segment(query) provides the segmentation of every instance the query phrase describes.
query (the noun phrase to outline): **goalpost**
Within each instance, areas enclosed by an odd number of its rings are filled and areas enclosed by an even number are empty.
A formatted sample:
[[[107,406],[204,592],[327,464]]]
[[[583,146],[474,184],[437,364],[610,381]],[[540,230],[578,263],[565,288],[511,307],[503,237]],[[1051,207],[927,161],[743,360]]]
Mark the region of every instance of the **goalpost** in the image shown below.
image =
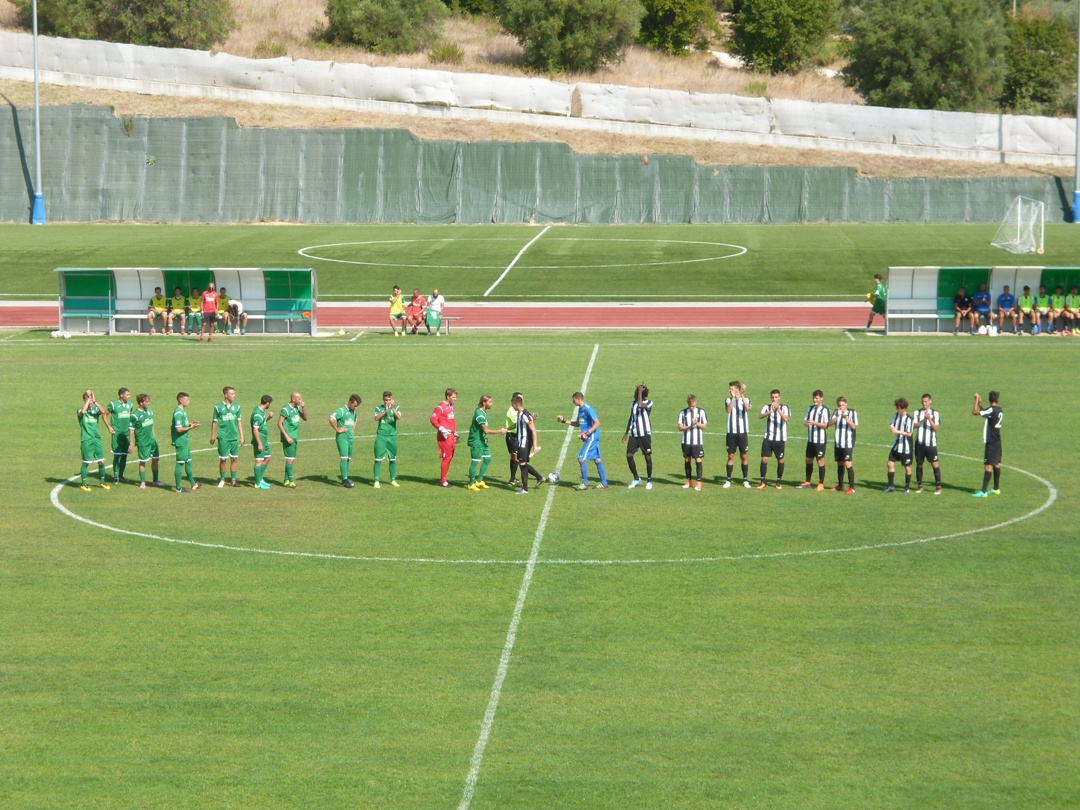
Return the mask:
[[[1045,203],[1023,196],[1017,196],[1012,202],[991,244],[1015,254],[1028,253],[1042,254],[1044,250]]]

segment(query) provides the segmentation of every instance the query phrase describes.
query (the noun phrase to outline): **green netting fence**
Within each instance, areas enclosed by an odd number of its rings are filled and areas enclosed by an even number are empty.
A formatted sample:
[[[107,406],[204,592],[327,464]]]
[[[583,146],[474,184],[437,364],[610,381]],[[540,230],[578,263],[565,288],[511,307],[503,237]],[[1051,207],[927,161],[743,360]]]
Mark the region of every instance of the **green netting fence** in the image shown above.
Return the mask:
[[[117,118],[109,108],[76,105],[43,108],[41,132],[43,188],[49,221],[242,222],[246,221],[471,223],[559,222],[608,223],[997,222],[1018,193],[1046,203],[1049,222],[1066,220],[1072,197],[1058,178],[883,179],[859,177],[852,169],[832,168],[701,166],[688,157],[663,155],[621,156],[576,154],[562,143],[473,143],[421,140],[404,130],[286,130],[237,127],[232,118]],[[0,121],[0,221],[29,221],[34,171],[33,110],[8,107]]]

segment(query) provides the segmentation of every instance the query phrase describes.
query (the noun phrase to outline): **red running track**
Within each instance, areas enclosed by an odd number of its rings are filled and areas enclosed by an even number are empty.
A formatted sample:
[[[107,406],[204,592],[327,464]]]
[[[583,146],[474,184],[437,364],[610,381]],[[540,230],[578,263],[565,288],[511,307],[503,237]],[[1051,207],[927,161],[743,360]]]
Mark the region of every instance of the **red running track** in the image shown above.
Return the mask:
[[[616,303],[607,304],[543,303],[518,304],[464,302],[448,305],[446,314],[457,318],[452,328],[542,328],[546,329],[587,328],[617,329],[710,328],[832,328],[847,329],[863,327],[868,311],[867,304],[830,302],[811,304],[798,303],[692,304]],[[319,328],[389,328],[386,303],[324,303],[318,305],[317,321]],[[54,303],[4,303],[0,307],[0,327],[35,327],[58,328],[58,306]]]

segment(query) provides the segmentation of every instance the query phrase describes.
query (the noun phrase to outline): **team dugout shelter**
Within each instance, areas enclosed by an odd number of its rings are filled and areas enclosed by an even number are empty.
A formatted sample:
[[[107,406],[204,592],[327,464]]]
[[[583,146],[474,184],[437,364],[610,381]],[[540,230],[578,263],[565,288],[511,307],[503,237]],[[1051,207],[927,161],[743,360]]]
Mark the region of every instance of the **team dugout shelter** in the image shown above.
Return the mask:
[[[204,292],[212,281],[219,292],[225,288],[230,299],[240,301],[248,318],[248,333],[314,335],[317,327],[316,307],[317,287],[315,270],[309,268],[56,268],[59,285],[59,324],[62,331],[97,334],[148,333],[150,329],[147,319],[150,300],[156,287],[169,299],[178,286],[186,297],[195,289]]]

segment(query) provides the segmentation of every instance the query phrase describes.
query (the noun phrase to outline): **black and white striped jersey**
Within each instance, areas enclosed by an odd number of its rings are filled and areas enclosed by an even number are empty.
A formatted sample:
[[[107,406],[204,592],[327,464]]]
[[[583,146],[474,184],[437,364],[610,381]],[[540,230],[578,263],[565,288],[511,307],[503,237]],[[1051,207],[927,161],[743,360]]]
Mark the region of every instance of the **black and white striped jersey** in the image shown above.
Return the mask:
[[[899,456],[908,456],[912,455],[912,437],[909,435],[904,435],[898,433],[894,435],[893,449]],[[906,414],[896,413],[892,420],[892,427],[896,429],[911,434],[913,427],[913,421],[912,417]]]
[[[516,429],[518,443],[520,447],[532,447],[532,435],[528,425],[533,422],[532,414],[527,410],[523,410],[518,413],[517,424],[517,431]]]
[[[932,421],[936,425],[940,425],[940,414],[936,410],[930,409],[921,409],[915,415],[914,422],[919,423],[915,431],[915,443],[927,447],[937,447],[937,429],[928,422]]]
[[[830,413],[827,407],[811,405],[807,410],[804,421],[810,421],[822,424],[827,425],[830,419]],[[808,436],[807,441],[811,444],[827,444],[827,427],[819,427],[815,425],[807,425]]]
[[[630,407],[630,414],[627,427],[627,430],[632,437],[640,438],[651,435],[651,419],[650,417],[653,404],[652,400],[645,400],[640,404],[635,400]]]
[[[725,399],[725,409],[731,408],[727,414],[727,433],[732,434],[749,434],[749,425],[748,412],[750,405],[749,399],[741,398],[733,400],[730,398]]]
[[[771,413],[771,404],[762,408],[761,414],[768,414],[766,422],[765,438],[769,440],[787,442],[787,421],[784,417],[790,418],[790,412],[788,406],[784,405],[780,405],[779,410]]]
[[[856,429],[858,425],[857,411],[850,409],[846,413],[847,419],[838,411],[834,412],[833,417],[836,421],[834,435],[835,447],[842,449],[853,449],[856,441]]]
[[[681,427],[687,427],[696,422],[702,425],[707,425],[707,419],[706,414],[703,408],[694,407],[685,409],[680,412],[678,423]],[[703,445],[703,431],[701,427],[693,427],[680,432],[682,445]]]

